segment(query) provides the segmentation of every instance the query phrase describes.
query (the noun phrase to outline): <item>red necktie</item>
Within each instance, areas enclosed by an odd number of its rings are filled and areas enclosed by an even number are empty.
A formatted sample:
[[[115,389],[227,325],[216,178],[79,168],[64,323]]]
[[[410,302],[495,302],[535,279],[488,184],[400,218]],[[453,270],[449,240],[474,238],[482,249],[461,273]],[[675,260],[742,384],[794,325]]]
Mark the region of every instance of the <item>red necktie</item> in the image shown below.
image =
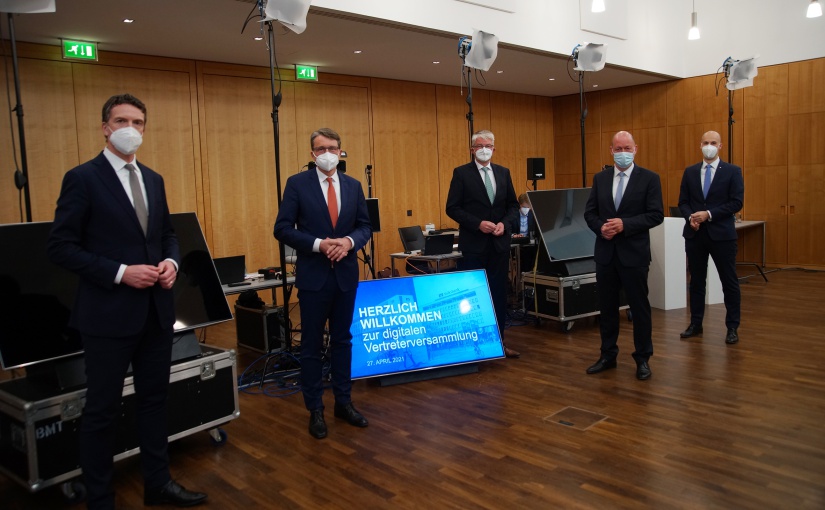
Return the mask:
[[[337,222],[338,216],[338,206],[337,199],[334,186],[333,185],[333,180],[330,176],[325,180],[329,183],[327,202],[328,200],[328,208],[333,228],[335,227]]]

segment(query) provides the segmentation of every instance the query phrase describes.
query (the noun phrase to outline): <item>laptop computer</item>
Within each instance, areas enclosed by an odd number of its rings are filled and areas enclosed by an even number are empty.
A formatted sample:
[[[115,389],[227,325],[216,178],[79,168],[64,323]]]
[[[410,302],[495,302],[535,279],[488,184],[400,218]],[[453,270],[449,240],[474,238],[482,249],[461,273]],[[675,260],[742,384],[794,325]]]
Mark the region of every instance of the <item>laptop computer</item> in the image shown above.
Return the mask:
[[[455,235],[453,234],[440,234],[438,235],[430,235],[425,237],[424,247],[421,252],[421,255],[430,256],[452,254]]]
[[[219,279],[222,285],[230,285],[244,282],[245,274],[245,255],[234,256],[214,258],[213,261],[218,274]]]
[[[424,238],[423,233],[420,227],[416,225],[417,226],[399,227],[399,233],[405,252],[409,253],[414,251],[424,249]]]

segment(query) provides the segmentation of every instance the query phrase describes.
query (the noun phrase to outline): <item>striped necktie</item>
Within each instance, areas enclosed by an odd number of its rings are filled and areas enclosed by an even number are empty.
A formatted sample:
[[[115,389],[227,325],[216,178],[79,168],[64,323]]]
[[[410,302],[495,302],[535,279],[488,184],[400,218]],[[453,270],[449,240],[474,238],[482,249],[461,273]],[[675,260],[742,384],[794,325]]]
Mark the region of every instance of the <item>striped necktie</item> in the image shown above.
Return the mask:
[[[148,212],[145,201],[137,174],[135,166],[130,163],[123,167],[129,171],[129,182],[134,204],[135,211],[141,227],[145,235],[148,233]]]
[[[491,204],[494,202],[495,195],[490,177],[490,167],[483,167],[484,175],[484,183],[487,193],[489,199]]]

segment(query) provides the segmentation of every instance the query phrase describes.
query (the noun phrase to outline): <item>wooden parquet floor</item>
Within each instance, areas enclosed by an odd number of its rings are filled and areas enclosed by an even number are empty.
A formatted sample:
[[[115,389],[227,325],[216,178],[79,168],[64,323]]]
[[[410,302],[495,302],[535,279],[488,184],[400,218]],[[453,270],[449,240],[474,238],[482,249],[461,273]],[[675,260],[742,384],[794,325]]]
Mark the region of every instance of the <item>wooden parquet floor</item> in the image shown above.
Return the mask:
[[[319,441],[307,435],[307,415],[300,394],[282,398],[240,394],[241,417],[225,426],[229,442],[214,447],[206,433],[193,434],[170,445],[173,476],[186,487],[210,493],[207,508],[234,509],[602,509],[606,508],[747,509],[825,509],[825,273],[782,271],[769,274],[770,284],[753,277],[743,283],[741,342],[735,346],[724,345],[724,305],[711,305],[706,313],[704,338],[684,341],[677,335],[688,324],[688,310],[654,311],[653,377],[644,383],[635,379],[630,323],[623,322],[618,369],[588,377],[584,369],[598,358],[599,334],[595,320],[580,321],[566,334],[553,321],[508,328],[505,340],[522,354],[521,359],[485,362],[475,374],[383,387],[358,381],[353,392],[355,403],[371,422],[367,429],[357,429],[333,418],[331,392],[326,395],[329,438]],[[5,476],[0,476],[0,506],[7,509],[66,507],[56,487],[31,494]],[[116,479],[119,509],[142,508],[142,485],[137,457],[118,462]],[[547,418],[569,407],[606,417],[583,430]],[[208,343],[233,348],[236,330],[231,322],[209,328]],[[586,413],[572,412],[573,419],[586,419]]]

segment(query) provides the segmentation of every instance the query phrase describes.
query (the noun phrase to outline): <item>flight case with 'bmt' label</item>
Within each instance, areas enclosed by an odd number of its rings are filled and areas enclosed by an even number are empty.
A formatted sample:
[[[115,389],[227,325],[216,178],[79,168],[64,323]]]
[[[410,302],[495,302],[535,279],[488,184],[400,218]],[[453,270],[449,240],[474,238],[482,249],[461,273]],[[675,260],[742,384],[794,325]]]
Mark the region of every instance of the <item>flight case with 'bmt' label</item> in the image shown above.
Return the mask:
[[[70,489],[67,481],[79,476],[81,472],[78,462],[79,432],[86,391],[85,386],[61,390],[56,382],[29,377],[0,382],[0,470],[32,492],[62,482],[64,492],[68,497]],[[226,441],[226,433],[218,427],[239,416],[236,360],[235,352],[201,344],[195,345],[200,352],[171,365],[167,408],[169,441],[175,440],[197,432],[207,430],[217,445]],[[130,374],[125,380],[118,424],[115,461],[139,453],[133,379]]]

